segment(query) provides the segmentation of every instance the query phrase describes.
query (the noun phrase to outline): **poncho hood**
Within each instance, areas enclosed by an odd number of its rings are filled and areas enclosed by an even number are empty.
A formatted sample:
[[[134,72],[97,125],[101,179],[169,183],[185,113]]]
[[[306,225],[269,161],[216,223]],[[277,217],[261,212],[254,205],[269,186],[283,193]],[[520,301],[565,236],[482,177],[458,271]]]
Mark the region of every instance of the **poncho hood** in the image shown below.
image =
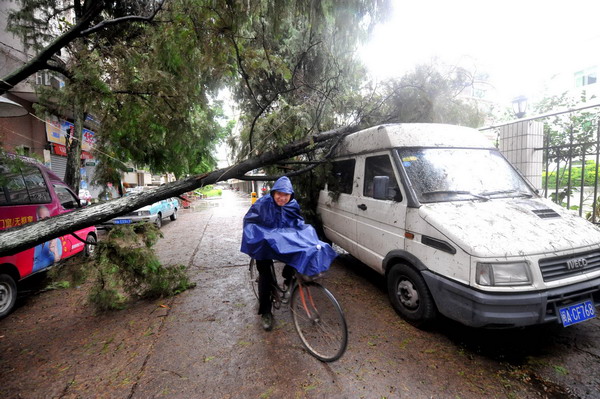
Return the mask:
[[[292,184],[289,178],[285,176],[283,176],[276,181],[271,189],[271,196],[274,191],[283,192],[281,193],[291,194],[291,199],[294,199],[294,192]]]

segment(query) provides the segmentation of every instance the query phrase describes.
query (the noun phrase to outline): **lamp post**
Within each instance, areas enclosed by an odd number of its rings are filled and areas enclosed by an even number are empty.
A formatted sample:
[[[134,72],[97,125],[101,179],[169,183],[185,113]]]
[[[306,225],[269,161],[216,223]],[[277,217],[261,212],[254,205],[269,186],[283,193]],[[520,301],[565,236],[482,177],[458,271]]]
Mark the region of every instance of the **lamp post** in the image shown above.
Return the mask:
[[[512,102],[513,111],[518,119],[522,118],[525,116],[527,108],[527,97],[526,97],[522,95],[513,99]]]
[[[19,104],[4,97],[0,95],[0,117],[17,117],[27,115],[28,111],[23,107]]]

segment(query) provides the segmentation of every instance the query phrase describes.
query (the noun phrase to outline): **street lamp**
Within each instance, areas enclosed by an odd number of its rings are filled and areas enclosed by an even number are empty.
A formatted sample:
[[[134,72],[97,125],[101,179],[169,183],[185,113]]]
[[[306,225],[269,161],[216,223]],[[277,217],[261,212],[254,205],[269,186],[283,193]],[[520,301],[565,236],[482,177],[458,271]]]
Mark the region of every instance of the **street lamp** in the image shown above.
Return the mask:
[[[527,107],[527,97],[526,97],[522,95],[513,99],[512,103],[513,111],[515,114],[517,118],[522,118],[525,116]]]
[[[19,104],[4,97],[0,95],[0,117],[17,117],[27,115],[28,111],[23,107]]]

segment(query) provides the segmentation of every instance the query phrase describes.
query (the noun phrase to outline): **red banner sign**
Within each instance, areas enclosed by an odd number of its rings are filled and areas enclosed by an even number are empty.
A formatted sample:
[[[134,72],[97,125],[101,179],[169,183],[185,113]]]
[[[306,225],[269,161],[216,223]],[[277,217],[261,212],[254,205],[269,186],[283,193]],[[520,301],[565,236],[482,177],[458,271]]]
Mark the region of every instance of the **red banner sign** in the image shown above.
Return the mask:
[[[66,146],[54,143],[52,144],[53,148],[53,153],[60,156],[67,157],[67,153]],[[93,159],[93,155],[86,151],[82,151],[81,155],[81,159]]]

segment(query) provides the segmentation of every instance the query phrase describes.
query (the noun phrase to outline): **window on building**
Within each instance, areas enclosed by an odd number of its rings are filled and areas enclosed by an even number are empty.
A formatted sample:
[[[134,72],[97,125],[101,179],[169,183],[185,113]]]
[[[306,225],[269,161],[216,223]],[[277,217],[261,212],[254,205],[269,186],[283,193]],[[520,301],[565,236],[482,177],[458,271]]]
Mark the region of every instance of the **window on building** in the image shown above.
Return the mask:
[[[575,86],[580,87],[595,84],[597,81],[597,67],[594,66],[577,72],[575,74]]]

